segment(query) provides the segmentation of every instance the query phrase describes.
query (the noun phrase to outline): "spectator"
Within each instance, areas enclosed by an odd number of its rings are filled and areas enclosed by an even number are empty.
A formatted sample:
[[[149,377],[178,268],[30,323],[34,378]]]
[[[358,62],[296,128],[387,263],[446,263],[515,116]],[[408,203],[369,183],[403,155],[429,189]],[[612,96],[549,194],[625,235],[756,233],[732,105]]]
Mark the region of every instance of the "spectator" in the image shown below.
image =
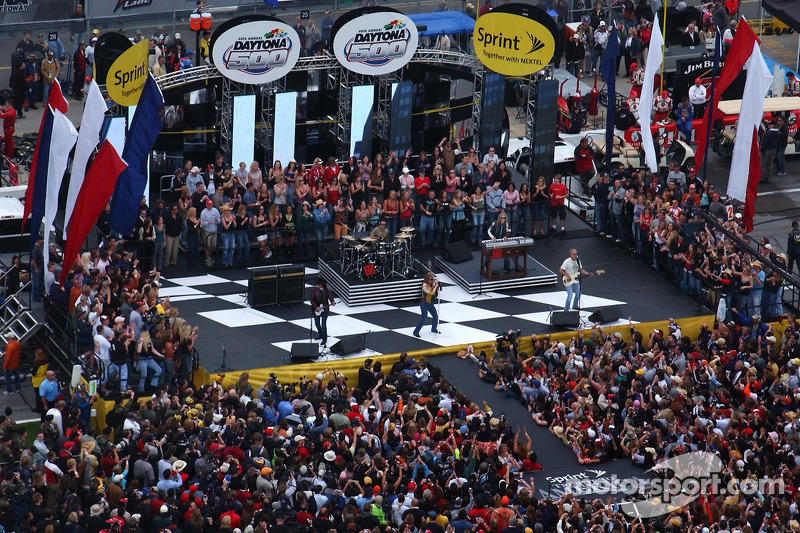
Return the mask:
[[[214,261],[212,258],[213,253],[217,245],[217,236],[221,217],[220,213],[214,206],[213,202],[210,199],[205,201],[205,208],[200,215],[200,244],[204,247],[206,266],[208,267],[213,265]]]

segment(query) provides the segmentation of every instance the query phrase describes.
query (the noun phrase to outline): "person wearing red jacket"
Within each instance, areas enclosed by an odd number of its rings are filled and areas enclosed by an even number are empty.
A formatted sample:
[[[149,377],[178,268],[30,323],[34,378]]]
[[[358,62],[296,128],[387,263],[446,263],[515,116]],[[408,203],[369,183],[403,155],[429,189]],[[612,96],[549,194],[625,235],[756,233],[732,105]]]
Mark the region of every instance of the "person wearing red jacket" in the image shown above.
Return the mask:
[[[589,180],[595,175],[595,169],[593,162],[595,155],[594,147],[590,143],[588,138],[584,137],[574,151],[574,158],[575,170],[578,174],[585,193],[589,191]]]
[[[7,99],[0,112],[0,118],[3,122],[3,139],[4,143],[3,150],[3,154],[10,159],[14,157],[15,153],[15,147],[13,137],[15,129],[15,122],[17,118],[17,113],[13,106],[13,100]]]

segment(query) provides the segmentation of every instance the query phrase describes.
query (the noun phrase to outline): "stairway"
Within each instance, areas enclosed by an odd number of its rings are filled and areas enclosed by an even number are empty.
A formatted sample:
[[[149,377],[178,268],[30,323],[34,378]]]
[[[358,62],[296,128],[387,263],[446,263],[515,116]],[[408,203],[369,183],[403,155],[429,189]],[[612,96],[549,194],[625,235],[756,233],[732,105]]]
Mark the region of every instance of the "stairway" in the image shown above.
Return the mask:
[[[16,294],[8,298],[0,309],[0,357],[4,356],[7,342],[6,335],[9,331],[15,333],[20,343],[23,344],[29,339],[34,336],[43,325],[34,315],[31,311],[26,301],[28,294],[26,285]]]

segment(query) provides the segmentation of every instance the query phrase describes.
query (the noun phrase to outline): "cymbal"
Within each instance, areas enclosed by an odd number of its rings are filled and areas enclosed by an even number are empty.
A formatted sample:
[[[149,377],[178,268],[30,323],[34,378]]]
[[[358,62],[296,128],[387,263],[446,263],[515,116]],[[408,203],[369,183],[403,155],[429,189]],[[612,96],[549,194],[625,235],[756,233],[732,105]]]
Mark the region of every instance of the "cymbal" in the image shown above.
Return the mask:
[[[350,235],[345,235],[344,238],[346,240],[351,241],[355,241],[358,240],[354,237]]]
[[[369,248],[368,246],[360,244],[356,244],[355,246],[354,244],[354,249],[359,250],[368,250]]]
[[[417,230],[416,229],[416,228],[412,226],[408,226],[404,227],[401,227],[400,230],[401,232],[408,233],[412,233]]]
[[[363,237],[359,239],[364,242],[377,242],[378,239],[373,237]]]
[[[395,235],[395,240],[399,240],[401,241],[412,237],[412,235],[407,234],[403,233],[399,233]]]

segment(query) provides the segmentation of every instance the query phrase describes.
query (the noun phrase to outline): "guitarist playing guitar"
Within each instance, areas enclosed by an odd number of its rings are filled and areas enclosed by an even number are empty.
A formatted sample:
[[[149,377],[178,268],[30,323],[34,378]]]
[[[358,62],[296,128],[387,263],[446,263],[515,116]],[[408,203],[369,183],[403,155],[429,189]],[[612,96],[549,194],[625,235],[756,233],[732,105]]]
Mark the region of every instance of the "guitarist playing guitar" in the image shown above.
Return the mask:
[[[569,257],[564,261],[559,269],[567,294],[564,311],[569,311],[570,307],[570,302],[572,299],[572,310],[579,310],[580,290],[580,284],[579,280],[584,277],[591,277],[597,274],[601,274],[602,270],[595,273],[589,272],[582,268],[578,254],[577,249],[571,249]]]

